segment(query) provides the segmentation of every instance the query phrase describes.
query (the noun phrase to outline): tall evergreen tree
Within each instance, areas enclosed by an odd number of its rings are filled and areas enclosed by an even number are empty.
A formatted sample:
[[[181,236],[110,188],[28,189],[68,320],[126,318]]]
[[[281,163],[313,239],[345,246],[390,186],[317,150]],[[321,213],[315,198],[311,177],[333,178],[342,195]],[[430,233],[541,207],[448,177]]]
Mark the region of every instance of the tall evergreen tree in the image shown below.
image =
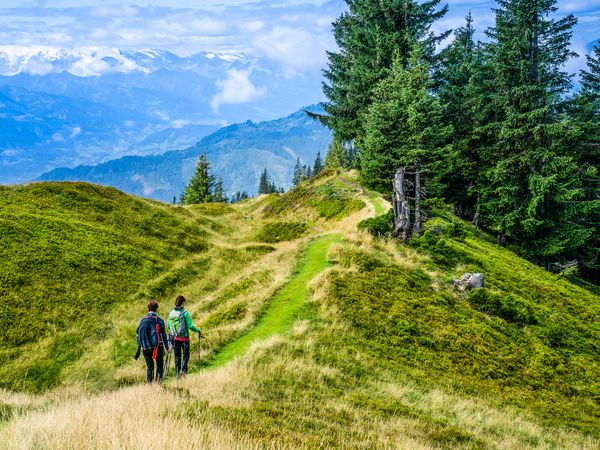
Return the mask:
[[[561,68],[574,54],[569,48],[572,28],[576,21],[572,15],[555,20],[555,0],[498,0],[495,26],[487,31],[491,41],[488,46],[494,89],[491,106],[498,114],[495,122],[488,125],[495,138],[492,145],[481,153],[486,169],[486,181],[481,190],[481,213],[484,225],[519,243],[529,257],[541,263],[546,263],[568,249],[579,246],[589,238],[590,230],[575,222],[581,211],[582,188],[576,160],[569,151],[575,132],[573,126],[560,111],[561,96],[571,88],[571,78]]]
[[[313,165],[313,175],[315,176],[319,174],[323,169],[323,165],[320,152],[318,152]]]
[[[300,158],[298,157],[295,164],[293,173],[293,177],[292,182],[293,186],[297,186],[302,180],[302,168],[300,160]]]
[[[258,191],[259,195],[264,194],[269,194],[271,189],[270,186],[270,181],[267,169],[265,168],[260,177]]]
[[[480,76],[484,57],[482,46],[475,43],[474,34],[473,19],[469,11],[465,26],[458,28],[455,32],[453,41],[441,54],[441,69],[438,75],[438,92],[440,101],[444,106],[444,122],[452,126],[451,144],[452,150],[440,175],[446,187],[443,197],[454,205],[456,214],[473,219],[475,215],[480,162],[477,150],[479,144],[475,130],[480,124],[483,117],[481,105],[481,93],[485,83]]]
[[[348,11],[342,14],[333,24],[333,34],[339,49],[339,52],[328,52],[329,66],[324,72],[325,80],[323,90],[328,100],[324,105],[327,116],[322,119],[334,132],[335,140],[348,141],[360,140],[363,134],[363,118],[372,100],[372,90],[377,83],[386,76],[386,70],[392,66],[394,51],[402,64],[407,64],[413,41],[419,41],[424,49],[424,57],[431,59],[436,45],[447,36],[448,32],[437,35],[430,31],[432,24],[447,12],[447,5],[438,10],[440,0],[431,0],[420,3],[414,0],[346,0]]]
[[[219,177],[216,181],[214,186],[213,199],[214,202],[221,202],[226,203],[228,199],[225,195],[223,187],[223,182],[221,178]]]
[[[214,177],[210,173],[210,164],[205,155],[201,154],[199,157],[194,174],[188,184],[183,194],[181,202],[184,204],[194,204],[211,202],[213,198]]]
[[[305,179],[307,179],[311,178],[313,174],[312,171],[312,167],[309,165],[305,165],[304,167]]]
[[[583,245],[566,257],[578,260],[581,270],[586,277],[597,283],[600,279],[600,235],[598,231],[600,227],[600,176],[599,172],[600,162],[600,44],[596,44],[587,58],[587,70],[581,70],[581,91],[570,101],[570,112],[582,132],[574,149],[582,178],[582,184],[584,191],[584,197],[589,206],[588,214],[581,214],[579,222],[585,227],[593,229],[590,241]]]
[[[348,159],[348,155],[343,143],[339,139],[334,139],[331,143],[327,152],[325,160],[325,167],[330,169],[337,168],[347,168],[349,163]]]
[[[423,57],[423,49],[416,44],[406,69],[399,54],[387,78],[380,82],[375,90],[374,99],[366,118],[366,134],[361,154],[361,178],[364,184],[381,192],[390,192],[396,169],[401,166],[411,166],[425,171],[426,178],[431,189],[449,150],[447,144],[452,129],[450,125],[443,125],[443,111],[438,99],[431,94],[432,81],[429,74],[429,66]]]

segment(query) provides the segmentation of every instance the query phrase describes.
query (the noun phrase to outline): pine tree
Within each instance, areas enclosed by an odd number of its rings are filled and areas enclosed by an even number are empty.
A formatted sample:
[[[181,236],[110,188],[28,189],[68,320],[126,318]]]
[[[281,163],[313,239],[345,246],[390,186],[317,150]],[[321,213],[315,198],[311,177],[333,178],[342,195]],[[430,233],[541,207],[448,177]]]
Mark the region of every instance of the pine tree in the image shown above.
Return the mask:
[[[488,46],[494,89],[490,105],[497,113],[495,121],[485,126],[493,133],[494,139],[490,147],[481,152],[486,176],[485,185],[481,189],[480,207],[482,222],[485,226],[498,232],[502,242],[506,237],[520,244],[526,255],[537,262],[546,264],[566,250],[581,246],[590,237],[590,231],[576,222],[581,213],[582,187],[576,160],[569,150],[576,132],[575,127],[561,112],[561,98],[571,87],[571,77],[560,69],[574,55],[569,46],[575,18],[571,15],[561,19],[555,19],[555,0],[499,0],[495,26],[487,31],[491,41]]]
[[[178,204],[177,203],[177,197],[175,196],[173,196],[172,203],[174,205]]]
[[[258,191],[259,195],[264,194],[269,194],[270,192],[270,182],[268,172],[266,168],[265,168],[260,177]]]
[[[366,117],[366,133],[361,154],[361,179],[365,185],[385,193],[390,192],[396,169],[401,166],[411,166],[427,172],[428,183],[431,189],[439,169],[443,164],[449,149],[446,144],[452,130],[451,126],[443,124],[443,111],[438,99],[431,94],[432,81],[429,74],[429,66],[423,57],[423,50],[419,45],[415,45],[408,67],[404,67],[400,55],[396,58],[388,77],[379,83],[374,93],[374,100]]]
[[[323,169],[323,165],[320,152],[318,152],[313,165],[313,175],[315,176],[319,174]]]
[[[570,260],[577,259],[583,276],[597,283],[600,279],[600,235],[597,231],[600,227],[600,176],[599,172],[600,160],[600,44],[596,44],[587,58],[588,70],[581,70],[581,90],[570,102],[570,113],[581,131],[577,144],[572,146],[582,178],[583,196],[589,207],[589,211],[579,217],[578,221],[582,226],[593,229],[590,240],[565,257]]]
[[[328,100],[324,105],[327,116],[321,119],[334,131],[335,140],[344,141],[359,141],[363,133],[363,117],[372,101],[372,91],[376,84],[386,76],[386,72],[392,65],[394,51],[402,64],[407,64],[412,44],[416,40],[420,42],[424,50],[424,57],[432,59],[436,45],[447,36],[449,31],[436,36],[431,30],[432,24],[447,13],[447,5],[437,10],[440,0],[432,0],[419,3],[413,0],[346,0],[348,11],[342,14],[333,24],[333,34],[340,52],[328,52],[329,64],[324,74],[326,80],[323,85],[323,90]]]
[[[219,177],[215,183],[214,188],[213,197],[213,201],[216,202],[221,202],[225,203],[227,202],[227,198],[225,195],[223,187],[223,182],[221,178]]]
[[[306,166],[306,170],[305,177],[308,179],[312,178],[313,174],[312,167],[309,165]]]
[[[292,182],[293,186],[297,186],[302,180],[302,168],[299,156],[296,161],[296,163],[294,167],[293,176]]]
[[[327,152],[325,160],[325,167],[331,169],[340,168],[344,168],[348,167],[348,155],[346,150],[342,142],[338,139],[334,139],[331,143]]]
[[[452,126],[451,144],[453,149],[440,173],[440,178],[445,186],[444,199],[454,205],[455,213],[470,219],[475,219],[480,162],[478,153],[479,141],[475,131],[481,124],[481,120],[485,117],[482,110],[482,89],[485,89],[485,81],[480,77],[484,60],[483,47],[474,43],[473,19],[470,12],[466,18],[466,24],[455,31],[453,42],[441,54],[441,69],[438,74],[438,93],[441,104],[444,105],[444,123]]]
[[[210,164],[205,155],[201,154],[198,160],[194,175],[189,182],[182,196],[182,204],[194,204],[211,202],[213,198],[214,177],[210,173]]]

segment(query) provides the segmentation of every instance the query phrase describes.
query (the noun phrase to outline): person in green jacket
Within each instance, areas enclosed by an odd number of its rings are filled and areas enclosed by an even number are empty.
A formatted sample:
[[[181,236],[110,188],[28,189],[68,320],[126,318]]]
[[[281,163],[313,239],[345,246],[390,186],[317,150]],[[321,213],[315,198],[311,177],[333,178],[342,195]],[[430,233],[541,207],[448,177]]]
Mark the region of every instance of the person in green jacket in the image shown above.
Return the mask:
[[[190,339],[189,335],[190,331],[197,332],[201,337],[201,330],[194,325],[190,313],[183,307],[186,300],[183,296],[178,295],[175,302],[175,307],[170,313],[168,319],[168,328],[171,341],[172,339],[175,356],[176,377],[187,374],[190,355]]]

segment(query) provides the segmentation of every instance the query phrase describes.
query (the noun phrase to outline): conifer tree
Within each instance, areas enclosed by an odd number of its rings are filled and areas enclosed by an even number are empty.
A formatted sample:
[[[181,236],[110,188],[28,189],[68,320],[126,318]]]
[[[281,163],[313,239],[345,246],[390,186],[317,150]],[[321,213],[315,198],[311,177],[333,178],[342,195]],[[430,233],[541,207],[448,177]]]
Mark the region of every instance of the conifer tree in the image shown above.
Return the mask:
[[[502,242],[506,237],[517,242],[528,256],[538,262],[546,264],[564,251],[580,246],[589,238],[591,231],[577,223],[577,217],[581,215],[582,187],[576,160],[569,150],[576,130],[561,111],[561,97],[571,88],[571,77],[560,69],[574,54],[569,48],[572,28],[576,21],[572,15],[555,20],[555,0],[498,0],[495,26],[487,31],[491,41],[488,46],[494,91],[490,107],[497,111],[495,121],[487,125],[487,130],[492,130],[494,138],[490,146],[481,152],[487,175],[485,183],[481,190],[481,217],[485,226],[498,232]]]
[[[597,283],[600,279],[600,235],[598,231],[600,227],[600,119],[600,44],[596,44],[593,48],[591,54],[587,56],[587,70],[581,70],[581,91],[570,101],[570,113],[581,131],[577,144],[573,147],[578,163],[579,170],[582,175],[582,185],[584,192],[584,198],[589,207],[587,214],[581,214],[579,221],[582,225],[593,230],[590,240],[570,254],[566,255],[566,259],[576,259],[583,274],[587,278]]]
[[[227,198],[225,195],[223,187],[223,182],[221,178],[219,177],[215,183],[214,187],[213,200],[215,202],[222,202],[226,203],[227,202]]]
[[[315,176],[319,174],[323,169],[323,165],[322,163],[321,156],[320,152],[318,152],[314,162],[313,169],[313,175]]]
[[[334,139],[331,143],[327,152],[325,160],[325,167],[330,169],[339,168],[348,168],[348,155],[346,150],[342,142],[338,139]]]
[[[267,169],[265,168],[260,177],[258,191],[259,195],[264,194],[269,194],[271,189],[269,177]]]
[[[425,58],[432,59],[436,44],[445,39],[449,31],[436,36],[431,30],[432,24],[447,12],[447,5],[437,10],[440,0],[431,0],[420,3],[414,0],[346,0],[348,11],[342,14],[333,24],[333,34],[340,52],[328,52],[329,66],[324,72],[325,80],[323,90],[328,100],[323,106],[328,116],[321,118],[334,132],[336,141],[359,141],[363,133],[363,117],[372,101],[372,90],[378,82],[386,76],[386,70],[392,66],[394,51],[402,65],[407,64],[412,44],[416,40],[422,44]]]
[[[379,83],[374,93],[374,100],[366,117],[366,133],[361,154],[361,178],[364,184],[381,192],[390,192],[396,169],[401,166],[411,166],[428,172],[426,178],[431,189],[439,167],[442,166],[449,149],[446,144],[452,130],[451,125],[443,125],[443,111],[438,99],[431,94],[432,81],[429,74],[429,64],[424,60],[422,47],[416,43],[407,68],[405,68],[399,55],[396,59],[388,76]]]
[[[294,167],[293,176],[292,182],[293,186],[297,186],[302,180],[302,168],[299,156],[296,161],[296,163]]]
[[[308,166],[305,166],[305,178],[309,179],[312,178],[313,175],[312,168],[310,165],[306,165]]]
[[[199,157],[194,174],[188,184],[182,196],[182,204],[194,204],[211,202],[213,198],[214,177],[210,173],[210,164],[205,155],[201,154]]]
[[[453,205],[456,213],[470,219],[475,219],[480,162],[478,153],[479,141],[475,131],[485,117],[482,108],[482,89],[485,89],[486,80],[481,78],[484,59],[482,46],[475,43],[474,36],[473,19],[470,12],[466,18],[466,25],[455,30],[453,42],[441,54],[441,69],[438,75],[438,93],[441,104],[444,105],[444,123],[452,126],[451,140],[452,150],[440,174],[440,178],[446,186],[443,197]]]

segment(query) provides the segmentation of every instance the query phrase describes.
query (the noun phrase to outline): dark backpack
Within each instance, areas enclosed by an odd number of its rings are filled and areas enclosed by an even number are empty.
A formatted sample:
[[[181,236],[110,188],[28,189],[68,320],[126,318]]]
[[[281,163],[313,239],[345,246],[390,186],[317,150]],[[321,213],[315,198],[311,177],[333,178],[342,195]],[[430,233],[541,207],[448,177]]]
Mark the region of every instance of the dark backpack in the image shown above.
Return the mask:
[[[158,323],[158,316],[145,316],[140,322],[137,333],[138,337],[138,343],[140,347],[144,350],[152,349],[158,347],[160,342],[159,333],[160,327]]]

